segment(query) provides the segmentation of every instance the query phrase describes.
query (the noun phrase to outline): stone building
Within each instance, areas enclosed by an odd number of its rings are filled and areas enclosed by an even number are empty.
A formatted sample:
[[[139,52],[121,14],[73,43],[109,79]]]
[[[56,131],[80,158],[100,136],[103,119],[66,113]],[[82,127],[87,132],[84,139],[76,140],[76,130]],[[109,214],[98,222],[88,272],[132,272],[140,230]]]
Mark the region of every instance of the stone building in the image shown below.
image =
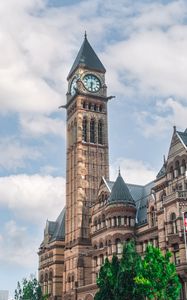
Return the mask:
[[[169,249],[173,254],[172,261],[176,264],[182,285],[180,300],[187,298],[187,263],[184,240],[183,213],[187,212],[187,173],[186,169],[187,159],[187,130],[180,132],[174,129],[167,159],[165,159],[162,167],[155,180],[144,186],[125,183],[120,173],[115,182],[110,181],[109,176],[107,109],[108,100],[112,98],[107,96],[107,87],[105,83],[105,74],[106,70],[89,43],[85,34],[83,43],[67,78],[68,82],[67,103],[64,107],[67,112],[67,160],[66,183],[66,205],[55,222],[47,221],[44,233],[44,238],[39,249],[39,279],[44,293],[48,292],[51,299],[78,300],[92,300],[96,291],[96,278],[105,257],[112,257],[113,253],[121,254],[123,243],[131,239],[135,239],[138,252],[143,254],[149,242],[165,251]]]

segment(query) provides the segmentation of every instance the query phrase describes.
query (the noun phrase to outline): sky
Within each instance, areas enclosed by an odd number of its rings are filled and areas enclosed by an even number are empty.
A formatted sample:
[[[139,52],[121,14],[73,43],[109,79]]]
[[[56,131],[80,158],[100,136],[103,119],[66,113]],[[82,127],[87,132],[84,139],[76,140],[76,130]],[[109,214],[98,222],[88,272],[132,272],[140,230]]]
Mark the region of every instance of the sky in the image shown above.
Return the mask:
[[[187,85],[186,81],[187,67],[187,1],[111,0],[80,1],[56,0],[7,0],[0,3],[0,138],[0,289],[9,289],[11,299],[18,282],[32,274],[37,274],[38,261],[37,252],[42,239],[46,220],[55,220],[65,204],[66,133],[66,112],[57,108],[66,103],[67,82],[66,78],[83,41],[85,29],[90,43],[106,68],[106,82],[108,89],[108,96],[113,95],[117,97],[108,103],[110,162],[110,179],[115,180],[119,166],[124,180],[129,183],[145,184],[154,179],[163,163],[163,155],[167,156],[174,125],[183,132],[187,126]]]

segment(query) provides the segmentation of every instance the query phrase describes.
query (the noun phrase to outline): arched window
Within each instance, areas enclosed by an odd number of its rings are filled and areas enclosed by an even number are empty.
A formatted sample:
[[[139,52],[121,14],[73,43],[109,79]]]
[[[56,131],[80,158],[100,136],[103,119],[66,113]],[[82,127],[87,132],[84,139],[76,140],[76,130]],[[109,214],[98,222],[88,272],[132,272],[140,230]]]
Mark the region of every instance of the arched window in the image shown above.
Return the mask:
[[[182,175],[185,174],[186,168],[186,163],[184,159],[182,160],[181,169],[181,173]]]
[[[49,276],[49,280],[52,281],[52,277],[53,277],[52,271],[50,271]]]
[[[173,249],[174,261],[176,265],[180,264],[180,260],[179,249],[179,244],[176,243],[172,245],[173,247]]]
[[[116,239],[116,252],[117,254],[121,254],[123,249],[122,244],[120,239]]]
[[[175,177],[182,175],[181,174],[180,165],[178,159],[175,163]]]
[[[102,254],[100,254],[100,264],[101,266],[104,262],[104,255]]]
[[[82,127],[82,141],[87,142],[87,119],[85,118],[83,118]]]
[[[84,100],[83,104],[83,108],[86,108],[86,104]]]
[[[100,120],[99,119],[98,126],[98,142],[99,144],[103,144],[103,122]]]
[[[49,281],[48,280],[48,274],[46,272],[45,277],[45,282]]]
[[[171,234],[173,234],[177,233],[178,229],[177,231],[177,225],[176,214],[174,213],[172,213],[170,217],[171,225]]]
[[[171,166],[170,171],[171,180],[174,179],[174,173],[173,166]]]
[[[109,240],[108,243],[108,252],[110,256],[112,253],[112,247],[111,240]]]
[[[98,223],[98,231],[101,227],[101,220],[99,216]]]
[[[90,124],[90,143],[95,143],[95,123],[94,119],[91,119]]]
[[[98,262],[97,257],[96,255],[93,260],[94,260],[94,267],[97,267],[98,266]]]

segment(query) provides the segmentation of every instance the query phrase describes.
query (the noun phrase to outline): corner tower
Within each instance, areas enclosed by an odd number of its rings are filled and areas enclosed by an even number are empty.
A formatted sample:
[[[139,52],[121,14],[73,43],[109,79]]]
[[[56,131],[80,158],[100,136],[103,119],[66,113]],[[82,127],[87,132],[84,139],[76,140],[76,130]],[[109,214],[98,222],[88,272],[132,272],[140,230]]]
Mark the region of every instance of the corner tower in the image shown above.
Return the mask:
[[[67,294],[73,287],[69,282],[69,274],[73,274],[73,278],[77,286],[89,284],[89,274],[86,274],[89,268],[85,264],[91,264],[91,261],[84,262],[84,256],[81,260],[86,272],[83,279],[78,269],[80,266],[80,261],[79,256],[83,254],[91,246],[90,233],[90,208],[96,199],[99,185],[102,176],[108,179],[109,175],[108,150],[107,104],[108,100],[105,81],[105,74],[106,70],[89,43],[85,33],[85,38],[67,78],[68,82],[67,102],[65,106],[67,113],[67,167],[66,182],[66,227],[65,240],[66,245],[65,258],[65,269],[66,271],[64,281],[66,281],[64,289]],[[78,260],[74,264],[74,258]]]

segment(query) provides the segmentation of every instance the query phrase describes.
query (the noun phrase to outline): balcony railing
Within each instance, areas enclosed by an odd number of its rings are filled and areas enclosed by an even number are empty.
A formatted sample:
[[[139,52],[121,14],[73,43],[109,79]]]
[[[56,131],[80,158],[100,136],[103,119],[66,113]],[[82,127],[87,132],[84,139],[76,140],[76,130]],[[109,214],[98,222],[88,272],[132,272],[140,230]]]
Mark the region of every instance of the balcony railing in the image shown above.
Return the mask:
[[[176,199],[180,199],[185,201],[186,200],[187,202],[187,190],[178,190],[180,191],[176,191],[166,196],[165,195],[163,199],[165,204],[166,203],[167,203],[172,201]]]

